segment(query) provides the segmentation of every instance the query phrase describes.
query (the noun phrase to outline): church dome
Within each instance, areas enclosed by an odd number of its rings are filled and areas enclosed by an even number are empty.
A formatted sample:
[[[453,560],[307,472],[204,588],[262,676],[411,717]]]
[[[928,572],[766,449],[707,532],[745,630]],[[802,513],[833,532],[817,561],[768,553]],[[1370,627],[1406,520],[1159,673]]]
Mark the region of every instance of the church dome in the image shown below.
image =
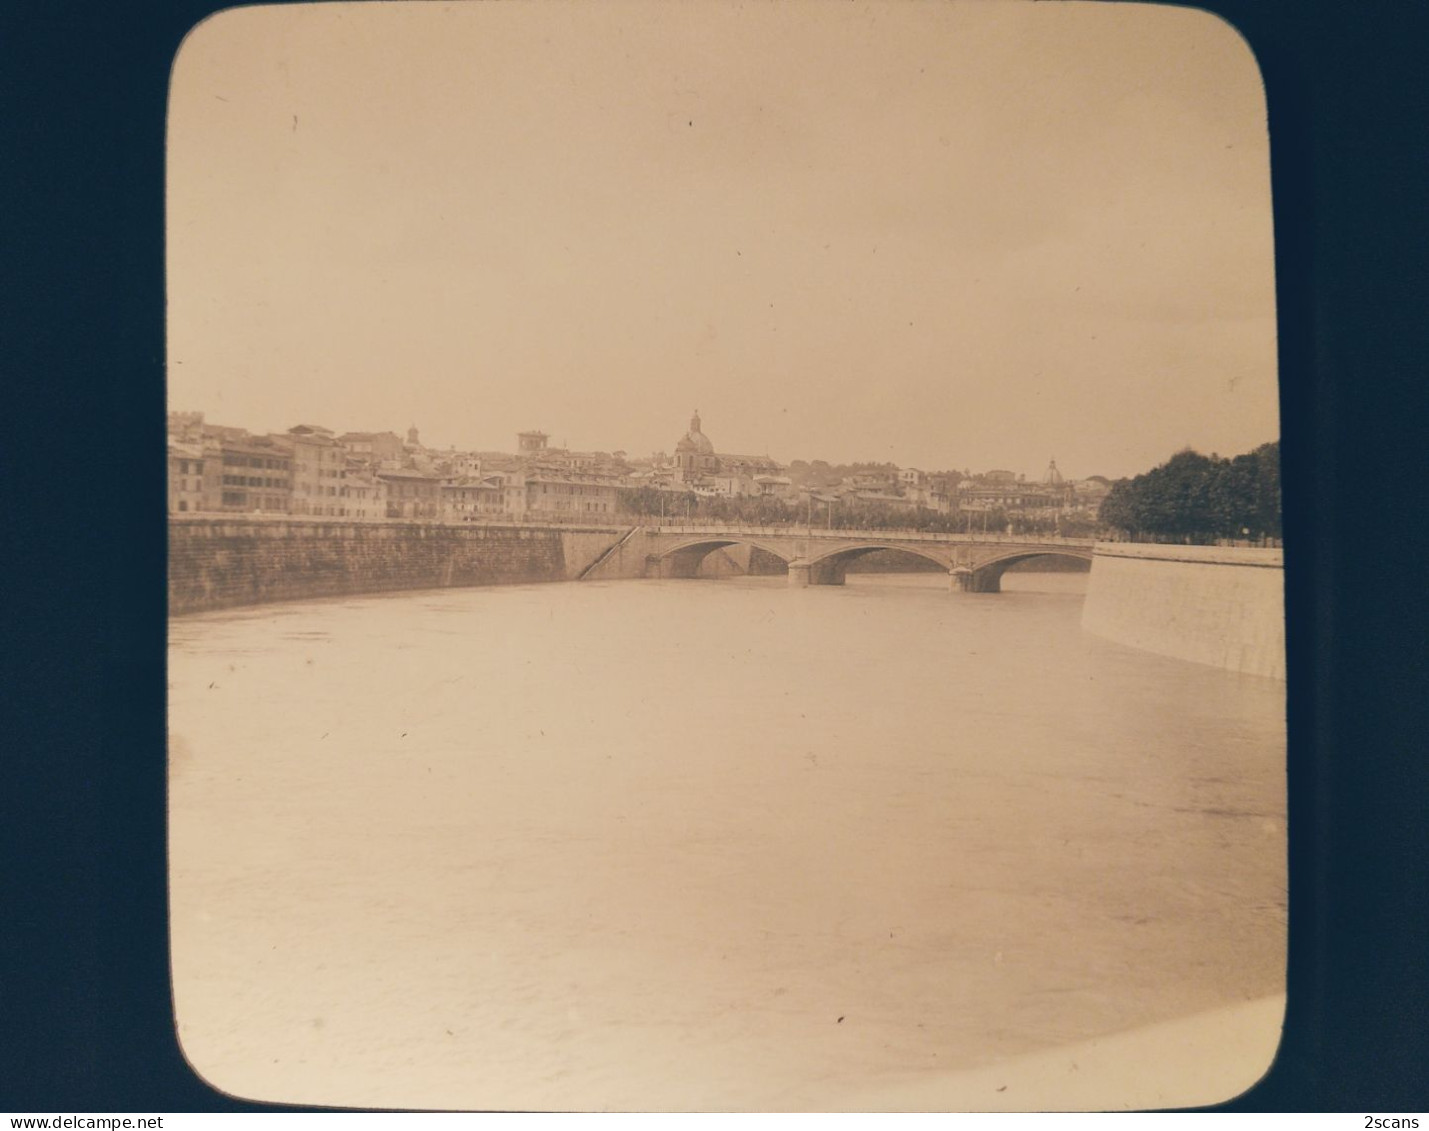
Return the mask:
[[[1059,487],[1064,485],[1064,479],[1057,467],[1054,458],[1050,463],[1043,480],[1044,485],[1048,486]]]
[[[713,444],[701,430],[701,422],[697,410],[692,417],[689,430],[676,446],[676,452],[693,452],[703,455],[709,455],[714,453]]]

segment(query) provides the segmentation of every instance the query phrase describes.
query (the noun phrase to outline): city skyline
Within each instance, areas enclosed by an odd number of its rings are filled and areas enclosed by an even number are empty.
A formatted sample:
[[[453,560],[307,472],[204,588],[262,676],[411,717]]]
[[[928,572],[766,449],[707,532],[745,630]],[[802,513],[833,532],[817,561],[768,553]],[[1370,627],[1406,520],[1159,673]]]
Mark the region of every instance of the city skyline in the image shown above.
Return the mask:
[[[659,7],[616,5],[309,6],[228,10],[198,27],[179,53],[172,90],[169,191],[170,407],[255,431],[305,421],[342,429],[418,429],[429,447],[505,451],[517,430],[539,427],[576,450],[670,451],[693,406],[726,450],[835,463],[884,461],[930,469],[1009,468],[1034,477],[1052,457],[1069,477],[1138,475],[1185,446],[1234,455],[1277,437],[1273,270],[1264,106],[1253,58],[1232,29],[1206,13],[1146,6],[1046,5]]]
[[[638,451],[606,443],[580,447],[567,443],[558,431],[550,432],[541,427],[510,429],[508,442],[486,447],[457,443],[442,445],[427,442],[420,424],[366,428],[345,427],[346,422],[338,420],[333,428],[328,420],[309,420],[251,427],[215,418],[201,408],[170,407],[170,413],[177,417],[197,415],[208,425],[243,429],[258,437],[267,436],[280,437],[295,427],[316,426],[330,431],[334,436],[353,435],[392,435],[405,440],[411,429],[416,429],[421,447],[437,455],[449,452],[464,454],[518,455],[520,436],[534,434],[545,436],[553,449],[613,455],[618,452],[631,464],[643,464],[662,457],[673,464],[677,443],[671,442],[650,451]],[[977,467],[951,462],[945,465],[916,465],[891,456],[881,459],[828,460],[819,455],[786,457],[777,451],[739,450],[742,456],[765,456],[786,467],[794,463],[825,463],[832,466],[885,465],[914,469],[933,474],[954,473],[979,477],[985,474],[1010,471],[1030,481],[1040,479],[1052,465],[1069,481],[1098,477],[1113,481],[1118,478],[1129,478],[1149,470],[1149,466],[1127,476],[1106,476],[1096,471],[1071,474],[1054,453],[1038,468],[1018,468],[1005,461]],[[1200,454],[1230,457],[1247,453],[1227,451],[1207,451]],[[1153,466],[1163,465],[1174,452],[1169,452]],[[738,444],[725,447],[732,452]],[[1273,437],[1262,443],[1278,441]]]

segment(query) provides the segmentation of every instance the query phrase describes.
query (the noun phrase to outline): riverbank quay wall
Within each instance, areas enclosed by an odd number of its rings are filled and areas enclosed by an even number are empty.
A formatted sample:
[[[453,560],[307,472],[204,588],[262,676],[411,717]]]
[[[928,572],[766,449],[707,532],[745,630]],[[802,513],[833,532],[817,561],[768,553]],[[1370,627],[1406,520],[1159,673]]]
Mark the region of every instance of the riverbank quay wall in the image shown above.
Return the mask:
[[[450,524],[396,521],[234,516],[170,518],[168,533],[168,586],[170,615],[285,601],[395,591],[571,580],[592,574],[604,578],[643,576],[646,550],[629,526]]]
[[[1096,544],[1082,619],[1083,628],[1110,640],[1158,654],[1260,676],[1285,679],[1283,552],[1278,549],[1204,547],[1120,543]]]

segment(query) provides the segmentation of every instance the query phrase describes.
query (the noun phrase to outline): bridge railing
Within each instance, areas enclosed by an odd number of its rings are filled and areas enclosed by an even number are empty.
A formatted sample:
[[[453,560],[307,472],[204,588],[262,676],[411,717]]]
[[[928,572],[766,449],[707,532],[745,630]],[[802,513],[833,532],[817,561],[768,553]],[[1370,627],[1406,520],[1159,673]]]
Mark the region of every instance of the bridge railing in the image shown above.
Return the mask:
[[[922,541],[945,543],[1045,544],[1090,547],[1095,544],[1096,539],[1066,537],[1054,535],[1011,535],[1003,533],[945,533],[909,528],[888,528],[866,529],[830,528],[800,524],[777,524],[765,525],[742,523],[733,524],[692,521],[666,520],[662,522],[646,522],[642,524],[650,533],[673,534],[699,534],[821,538],[835,540],[859,539],[863,540]]]
[[[945,543],[1041,544],[1092,547],[1097,539],[1064,537],[1053,535],[1010,535],[1003,533],[947,533],[908,528],[855,529],[793,523],[774,524],[720,523],[672,518],[651,521],[647,516],[568,514],[533,512],[526,515],[487,514],[458,517],[449,515],[417,517],[300,515],[277,512],[238,512],[208,511],[168,514],[169,521],[177,525],[211,522],[269,524],[283,521],[296,524],[355,525],[555,528],[554,529],[628,530],[638,526],[651,533],[732,535],[815,538],[833,540],[923,541]]]

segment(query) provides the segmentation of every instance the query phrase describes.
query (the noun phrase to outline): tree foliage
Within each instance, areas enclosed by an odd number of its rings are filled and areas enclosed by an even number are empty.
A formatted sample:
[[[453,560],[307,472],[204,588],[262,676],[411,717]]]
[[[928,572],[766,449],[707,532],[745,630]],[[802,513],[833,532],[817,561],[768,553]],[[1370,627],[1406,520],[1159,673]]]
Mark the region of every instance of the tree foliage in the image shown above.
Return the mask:
[[[851,496],[831,501],[826,497],[787,500],[769,496],[713,497],[680,490],[664,490],[648,487],[620,489],[619,504],[625,515],[677,523],[686,521],[781,526],[810,524],[818,528],[871,530],[917,530],[942,533],[1053,534],[1077,537],[1090,536],[1096,532],[1097,522],[1087,515],[1059,515],[1054,512],[1017,512],[998,508],[944,513],[930,509],[899,506]]]
[[[1218,538],[1277,538],[1281,535],[1279,445],[1276,440],[1232,459],[1202,455],[1189,449],[1176,453],[1165,463],[1137,477],[1116,482],[1100,507],[1100,522],[1131,536],[1207,542]]]

